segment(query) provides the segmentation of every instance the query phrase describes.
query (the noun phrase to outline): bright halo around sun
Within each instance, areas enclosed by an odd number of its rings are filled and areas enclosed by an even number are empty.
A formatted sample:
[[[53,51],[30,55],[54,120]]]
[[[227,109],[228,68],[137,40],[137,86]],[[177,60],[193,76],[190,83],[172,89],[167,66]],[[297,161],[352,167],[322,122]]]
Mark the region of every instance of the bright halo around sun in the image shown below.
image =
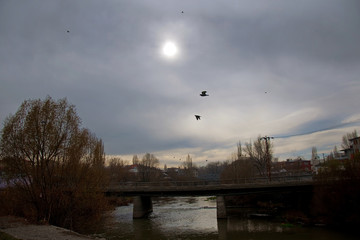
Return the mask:
[[[177,55],[178,51],[178,49],[175,43],[170,41],[166,42],[163,46],[162,51],[164,55],[171,58],[171,57],[175,57]]]

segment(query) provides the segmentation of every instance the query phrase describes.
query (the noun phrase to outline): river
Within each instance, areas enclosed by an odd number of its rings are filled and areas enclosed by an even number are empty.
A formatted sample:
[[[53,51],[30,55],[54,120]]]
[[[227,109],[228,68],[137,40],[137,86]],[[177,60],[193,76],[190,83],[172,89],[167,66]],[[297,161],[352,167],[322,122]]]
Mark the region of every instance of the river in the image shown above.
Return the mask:
[[[99,236],[110,240],[137,239],[190,239],[204,239],[208,240],[215,239],[247,239],[251,240],[274,239],[292,239],[296,240],[305,239],[328,240],[359,239],[355,236],[319,227],[303,227],[300,225],[295,225],[285,224],[258,219],[243,219],[232,217],[222,220],[217,220],[216,215],[216,200],[208,197],[174,197],[172,198],[159,198],[153,199],[153,212],[148,219],[132,219],[132,205],[119,207],[109,214],[104,223],[104,227],[101,228]]]

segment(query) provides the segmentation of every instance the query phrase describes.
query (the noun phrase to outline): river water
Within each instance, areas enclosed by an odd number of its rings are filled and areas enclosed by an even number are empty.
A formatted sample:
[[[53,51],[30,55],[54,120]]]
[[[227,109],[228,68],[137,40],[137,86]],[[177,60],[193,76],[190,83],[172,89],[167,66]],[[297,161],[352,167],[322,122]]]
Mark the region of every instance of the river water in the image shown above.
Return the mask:
[[[99,235],[104,238],[113,240],[134,239],[190,239],[204,239],[208,240],[215,239],[226,239],[263,240],[275,239],[279,240],[291,239],[298,240],[302,239],[311,240],[309,239],[323,240],[358,239],[356,236],[338,232],[323,228],[307,227],[303,227],[299,225],[288,225],[277,222],[273,222],[257,219],[243,219],[232,217],[222,220],[217,220],[216,215],[216,200],[208,197],[173,197],[171,198],[161,198],[153,199],[153,212],[148,219],[132,219],[132,205],[119,207],[112,212],[104,222],[104,227]]]

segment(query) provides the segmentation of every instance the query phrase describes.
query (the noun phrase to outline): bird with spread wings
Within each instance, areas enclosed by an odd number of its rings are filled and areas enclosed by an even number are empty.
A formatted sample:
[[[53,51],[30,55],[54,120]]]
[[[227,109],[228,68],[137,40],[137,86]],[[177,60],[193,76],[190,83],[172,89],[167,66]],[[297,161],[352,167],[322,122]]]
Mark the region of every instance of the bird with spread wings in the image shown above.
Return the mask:
[[[203,92],[199,95],[202,97],[209,96],[207,93],[207,91],[201,91]]]

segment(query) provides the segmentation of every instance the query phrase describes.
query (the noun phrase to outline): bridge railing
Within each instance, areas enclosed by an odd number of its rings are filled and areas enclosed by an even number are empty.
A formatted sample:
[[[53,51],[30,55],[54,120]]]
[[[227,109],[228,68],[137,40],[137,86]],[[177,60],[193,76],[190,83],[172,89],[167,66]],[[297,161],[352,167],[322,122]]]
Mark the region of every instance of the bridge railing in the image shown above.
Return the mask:
[[[167,181],[145,182],[114,182],[110,185],[120,187],[122,186],[127,187],[151,187],[162,186],[166,187],[167,186],[175,187],[198,186],[217,186],[226,185],[257,184],[271,184],[291,182],[297,182],[312,181],[312,175],[300,175],[298,176],[277,176],[271,177],[271,181],[268,177],[246,178],[233,179],[211,180],[181,181],[170,181],[172,180]]]
[[[295,182],[312,181],[314,176],[310,175],[299,175],[297,176],[274,176],[270,179],[267,177],[247,178],[231,179],[227,179],[221,180],[220,184],[248,184],[255,183],[253,184],[262,183],[268,183],[268,184],[280,182]]]

